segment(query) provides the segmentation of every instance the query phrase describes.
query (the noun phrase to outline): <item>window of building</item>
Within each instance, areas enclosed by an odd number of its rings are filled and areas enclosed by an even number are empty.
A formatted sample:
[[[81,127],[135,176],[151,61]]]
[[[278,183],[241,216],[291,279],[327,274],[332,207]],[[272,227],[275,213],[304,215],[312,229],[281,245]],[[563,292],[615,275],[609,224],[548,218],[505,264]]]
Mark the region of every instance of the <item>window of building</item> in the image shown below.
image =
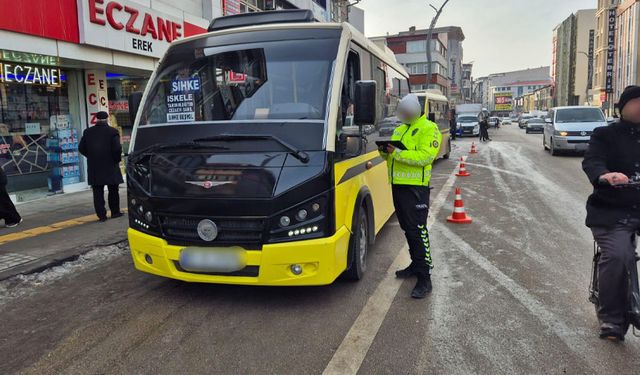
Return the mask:
[[[421,40],[417,41],[408,41],[406,45],[407,53],[415,53],[426,52],[426,41],[424,40]]]

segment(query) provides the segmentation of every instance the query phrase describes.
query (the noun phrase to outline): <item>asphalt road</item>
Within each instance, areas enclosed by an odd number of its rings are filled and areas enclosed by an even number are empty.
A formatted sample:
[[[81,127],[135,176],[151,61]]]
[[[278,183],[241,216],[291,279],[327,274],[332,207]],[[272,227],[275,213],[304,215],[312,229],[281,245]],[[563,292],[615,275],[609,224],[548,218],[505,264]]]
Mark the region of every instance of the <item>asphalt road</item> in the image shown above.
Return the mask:
[[[597,339],[597,322],[587,294],[592,244],[590,233],[584,226],[584,202],[591,189],[580,168],[580,156],[552,157],[542,149],[541,135],[526,135],[513,124],[492,133],[493,142],[480,145],[480,152],[466,159],[470,177],[454,178],[455,160],[439,161],[434,168],[431,236],[435,266],[433,293],[424,301],[408,298],[414,281],[395,281],[389,274],[406,259],[403,252],[404,238],[394,218],[383,230],[370,254],[368,275],[358,283],[339,281],[328,287],[298,288],[267,288],[188,284],[135,272],[125,245],[97,249],[72,264],[0,283],[0,374],[38,374],[179,374],[308,374],[356,372],[360,374],[637,374],[640,363],[640,341],[630,334],[623,345]],[[445,223],[452,209],[454,185],[462,187],[467,211],[475,221],[465,226]],[[456,140],[453,158],[468,154],[472,139]]]

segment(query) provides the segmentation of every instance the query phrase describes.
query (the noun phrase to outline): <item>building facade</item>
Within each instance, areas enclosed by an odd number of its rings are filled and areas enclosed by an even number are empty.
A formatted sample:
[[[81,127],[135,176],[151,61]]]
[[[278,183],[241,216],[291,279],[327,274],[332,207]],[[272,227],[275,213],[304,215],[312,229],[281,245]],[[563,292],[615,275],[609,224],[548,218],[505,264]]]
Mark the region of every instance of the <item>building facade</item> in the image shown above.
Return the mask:
[[[463,52],[462,43],[465,37],[460,27],[444,27],[434,29],[431,42],[427,44],[428,30],[418,30],[413,26],[408,31],[382,37],[373,38],[373,40],[384,38],[388,47],[393,51],[399,63],[405,67],[410,76],[411,90],[437,89],[453,101],[460,100],[462,83],[462,66]],[[427,51],[427,45],[431,48],[432,58],[432,75],[427,79],[428,70]]]
[[[640,75],[639,58],[640,50],[639,46],[640,30],[640,0],[628,0],[622,2],[617,9],[617,23],[616,43],[613,85],[613,101],[617,101],[625,87],[640,84]]]
[[[526,95],[550,84],[552,79],[549,74],[550,66],[508,72],[491,74],[487,77],[482,102],[487,109],[492,112],[506,115],[516,110],[513,104],[514,99]]]
[[[473,99],[472,100],[473,88],[473,80],[472,76],[473,64],[471,63],[466,63],[462,65],[462,88],[461,92],[462,102],[467,103],[471,103]]]
[[[593,88],[592,88],[590,101],[592,105],[600,107],[609,112],[612,105],[608,100],[612,93],[607,93],[607,86],[609,86],[609,91],[614,91],[614,80],[613,80],[615,40],[616,24],[617,19],[610,16],[617,13],[617,7],[620,2],[619,0],[598,0],[598,5],[596,13],[596,25],[594,39],[594,43],[595,47],[594,54]]]
[[[593,55],[593,48],[590,48],[590,40],[594,43],[596,24],[596,9],[580,10],[570,16],[554,29],[553,36],[553,55],[552,60],[555,101],[557,106],[580,105],[591,102],[591,89],[593,81],[593,67],[592,63]]]

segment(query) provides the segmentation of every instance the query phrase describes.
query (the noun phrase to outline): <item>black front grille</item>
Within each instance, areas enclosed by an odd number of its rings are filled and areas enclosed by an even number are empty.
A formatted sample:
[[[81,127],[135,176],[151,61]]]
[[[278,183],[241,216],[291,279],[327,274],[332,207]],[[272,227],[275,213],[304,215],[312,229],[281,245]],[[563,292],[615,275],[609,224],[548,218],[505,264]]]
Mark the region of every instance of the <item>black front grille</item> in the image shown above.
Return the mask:
[[[259,273],[259,266],[247,266],[243,269],[238,271],[225,273],[223,272],[197,272],[187,271],[183,269],[180,265],[178,261],[174,261],[174,265],[178,271],[188,273],[216,276],[229,276],[242,277],[240,276],[249,277],[258,277]]]
[[[163,235],[171,244],[230,245],[254,245],[262,243],[266,220],[262,218],[232,218],[198,217],[172,216],[159,216]],[[198,223],[204,219],[210,219],[218,226],[218,235],[214,241],[208,242],[201,240],[198,234],[197,229]]]
[[[594,131],[568,131],[567,134],[569,136],[591,136],[593,132]],[[582,134],[583,133],[585,134]]]
[[[567,140],[567,143],[572,144],[588,144],[589,142],[589,140]]]

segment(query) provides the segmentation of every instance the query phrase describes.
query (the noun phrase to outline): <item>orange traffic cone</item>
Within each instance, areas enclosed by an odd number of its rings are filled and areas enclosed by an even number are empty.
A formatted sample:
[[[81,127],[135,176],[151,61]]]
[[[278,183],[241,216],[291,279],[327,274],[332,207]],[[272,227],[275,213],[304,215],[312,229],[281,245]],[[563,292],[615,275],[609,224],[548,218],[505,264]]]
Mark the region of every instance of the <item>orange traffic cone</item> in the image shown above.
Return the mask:
[[[455,198],[453,214],[447,218],[448,222],[459,224],[467,224],[472,223],[472,219],[466,215],[464,205],[461,194],[461,188],[456,188],[456,196]]]
[[[464,158],[460,158],[459,170],[456,176],[466,177],[471,175],[466,169]]]
[[[476,142],[472,142],[471,151],[470,149],[470,154],[476,154],[478,153],[477,150],[475,143]]]

